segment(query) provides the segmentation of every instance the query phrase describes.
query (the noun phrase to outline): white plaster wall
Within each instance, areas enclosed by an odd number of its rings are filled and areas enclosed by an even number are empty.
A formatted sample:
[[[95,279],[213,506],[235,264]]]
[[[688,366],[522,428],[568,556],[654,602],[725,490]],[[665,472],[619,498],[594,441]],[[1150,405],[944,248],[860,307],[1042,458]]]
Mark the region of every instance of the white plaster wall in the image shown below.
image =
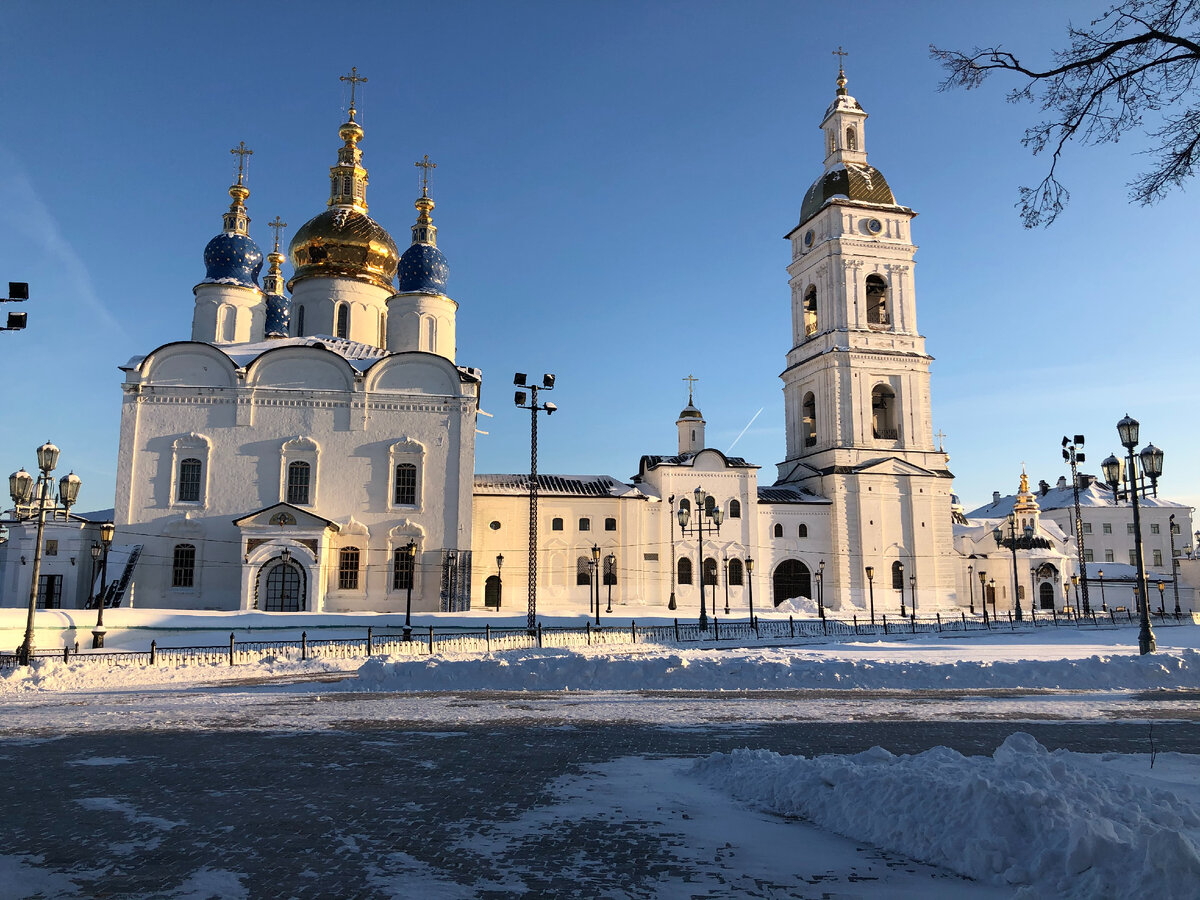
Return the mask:
[[[456,353],[456,316],[458,304],[447,296],[419,293],[403,293],[392,296],[387,303],[387,348],[395,352],[410,351],[432,352],[454,362]]]
[[[324,335],[336,336],[336,310],[342,303],[350,307],[348,339],[383,348],[386,331],[387,300],[391,292],[377,285],[349,278],[309,277],[296,283],[292,295],[292,329],[295,336]],[[304,308],[304,332],[298,332],[301,306]]]

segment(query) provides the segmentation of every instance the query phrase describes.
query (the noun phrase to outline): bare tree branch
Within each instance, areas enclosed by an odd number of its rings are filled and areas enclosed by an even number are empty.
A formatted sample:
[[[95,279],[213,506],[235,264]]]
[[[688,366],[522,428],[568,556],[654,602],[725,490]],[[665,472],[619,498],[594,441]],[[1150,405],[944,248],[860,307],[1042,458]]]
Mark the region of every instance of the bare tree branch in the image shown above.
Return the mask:
[[[1133,131],[1141,131],[1152,143],[1147,153],[1154,162],[1128,185],[1133,202],[1151,204],[1192,177],[1200,160],[1200,109],[1196,104],[1200,71],[1200,0],[1123,0],[1084,28],[1068,27],[1068,47],[1054,52],[1053,66],[1033,67],[1003,47],[973,48],[970,54],[931,46],[930,53],[947,71],[939,89],[977,89],[993,71],[1009,72],[1026,79],[1007,94],[1009,102],[1037,102],[1047,118],[1027,129],[1022,142],[1035,155],[1052,148],[1048,174],[1036,188],[1020,187],[1018,208],[1027,228],[1051,224],[1066,206],[1070,194],[1057,178],[1057,168],[1066,146],[1074,140],[1086,145],[1116,142]],[[1165,111],[1184,104],[1185,112],[1172,115]],[[1149,115],[1157,124],[1147,130],[1144,122]]]

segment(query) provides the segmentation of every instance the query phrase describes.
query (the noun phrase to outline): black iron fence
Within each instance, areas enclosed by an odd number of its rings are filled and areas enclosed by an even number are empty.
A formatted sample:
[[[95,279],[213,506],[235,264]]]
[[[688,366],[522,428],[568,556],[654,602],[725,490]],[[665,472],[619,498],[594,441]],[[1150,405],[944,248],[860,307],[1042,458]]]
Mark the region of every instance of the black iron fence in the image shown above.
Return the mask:
[[[217,646],[161,647],[154,640],[147,651],[80,651],[78,646],[35,651],[34,657],[112,665],[128,663],[156,665],[234,665],[274,661],[362,658],[377,655],[427,655],[441,653],[480,653],[547,647],[610,646],[641,644],[706,644],[800,639],[845,641],[863,637],[884,639],[915,634],[1032,630],[1049,627],[1099,628],[1135,623],[1135,612],[1123,608],[1096,610],[1090,616],[1064,615],[1048,610],[1017,623],[1010,612],[987,618],[965,614],[903,617],[882,615],[874,622],[854,615],[849,619],[820,618],[753,620],[711,618],[704,630],[694,621],[638,626],[635,621],[625,625],[571,627],[503,628],[464,629],[452,627],[412,628],[407,635],[398,627],[368,627],[362,637],[309,639],[306,631],[298,639],[271,641],[256,640],[238,641],[232,632],[227,643]],[[1152,618],[1158,627],[1193,623],[1192,616],[1152,611]],[[0,669],[17,666],[18,655],[0,653]]]

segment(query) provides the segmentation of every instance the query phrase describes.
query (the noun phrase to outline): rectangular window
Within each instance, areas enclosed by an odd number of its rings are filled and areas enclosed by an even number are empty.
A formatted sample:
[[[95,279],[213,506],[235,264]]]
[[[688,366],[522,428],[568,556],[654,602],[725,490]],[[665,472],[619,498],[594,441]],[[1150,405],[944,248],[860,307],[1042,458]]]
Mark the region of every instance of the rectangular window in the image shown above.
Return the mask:
[[[1181,548],[1175,548],[1173,551],[1173,558],[1179,558],[1182,556],[1182,552]]]
[[[551,527],[552,531],[564,531],[564,522],[562,518],[557,517],[552,519]]]
[[[1084,549],[1084,557],[1085,561],[1090,563],[1094,561],[1094,555],[1093,550],[1089,549]]]
[[[614,532],[617,530],[617,519],[609,517],[605,519],[604,527],[605,531]]]
[[[1181,533],[1181,527],[1179,523],[1173,522],[1171,525],[1171,533],[1177,535]]]
[[[190,588],[194,586],[195,561],[196,547],[190,544],[180,544],[175,546],[173,554],[172,588]]]
[[[1092,523],[1086,522],[1082,522],[1082,534],[1092,534],[1093,530]]]
[[[655,562],[659,560],[659,554],[655,552],[653,553],[644,553],[643,555],[644,561],[655,561]]]
[[[405,463],[396,466],[394,500],[394,505],[415,505],[416,499],[417,468],[415,464]]]
[[[1134,527],[1132,523],[1127,523],[1127,533],[1129,534],[1133,534],[1134,532]]]
[[[1137,563],[1135,550],[1130,550],[1128,553],[1130,565],[1136,565]]]
[[[590,520],[586,518],[579,519],[578,528],[579,531],[590,531]]]
[[[396,548],[393,553],[393,590],[412,590],[414,579],[414,560],[404,548]]]
[[[1152,565],[1156,567],[1161,567],[1163,564],[1163,560],[1162,551],[1158,549],[1153,550],[1153,561]]]
[[[44,543],[44,553],[48,556],[56,556],[58,553],[58,540],[47,539]]]
[[[340,552],[339,558],[338,585],[339,590],[357,590],[359,586],[359,576],[360,552],[358,548],[343,548]]]
[[[1112,523],[1102,523],[1102,532],[1105,534],[1112,534]]]
[[[1110,563],[1115,561],[1114,555],[1114,551],[1110,549],[1104,550],[1105,562],[1110,562]]]
[[[62,574],[40,575],[38,581],[37,608],[54,609],[61,607],[62,589]]]
[[[1151,523],[1151,534],[1160,534],[1160,523]]]
[[[199,502],[201,493],[201,485],[202,463],[199,459],[190,458],[181,461],[180,466],[177,493],[177,500],[181,502]]]
[[[308,463],[297,461],[289,464],[288,470],[286,502],[295,505],[307,505],[309,501],[310,478],[311,470]]]

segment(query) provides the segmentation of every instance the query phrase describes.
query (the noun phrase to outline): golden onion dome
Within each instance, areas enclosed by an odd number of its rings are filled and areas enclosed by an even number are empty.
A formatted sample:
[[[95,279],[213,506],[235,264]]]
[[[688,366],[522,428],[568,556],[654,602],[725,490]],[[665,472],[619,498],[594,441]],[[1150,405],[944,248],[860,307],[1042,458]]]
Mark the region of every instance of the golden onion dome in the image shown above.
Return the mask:
[[[399,252],[396,244],[388,232],[365,213],[351,207],[337,206],[328,209],[307,222],[296,232],[290,243],[289,256],[295,272],[288,285],[290,290],[300,280],[309,277],[350,277],[369,282],[394,291],[394,281],[399,261]]]

